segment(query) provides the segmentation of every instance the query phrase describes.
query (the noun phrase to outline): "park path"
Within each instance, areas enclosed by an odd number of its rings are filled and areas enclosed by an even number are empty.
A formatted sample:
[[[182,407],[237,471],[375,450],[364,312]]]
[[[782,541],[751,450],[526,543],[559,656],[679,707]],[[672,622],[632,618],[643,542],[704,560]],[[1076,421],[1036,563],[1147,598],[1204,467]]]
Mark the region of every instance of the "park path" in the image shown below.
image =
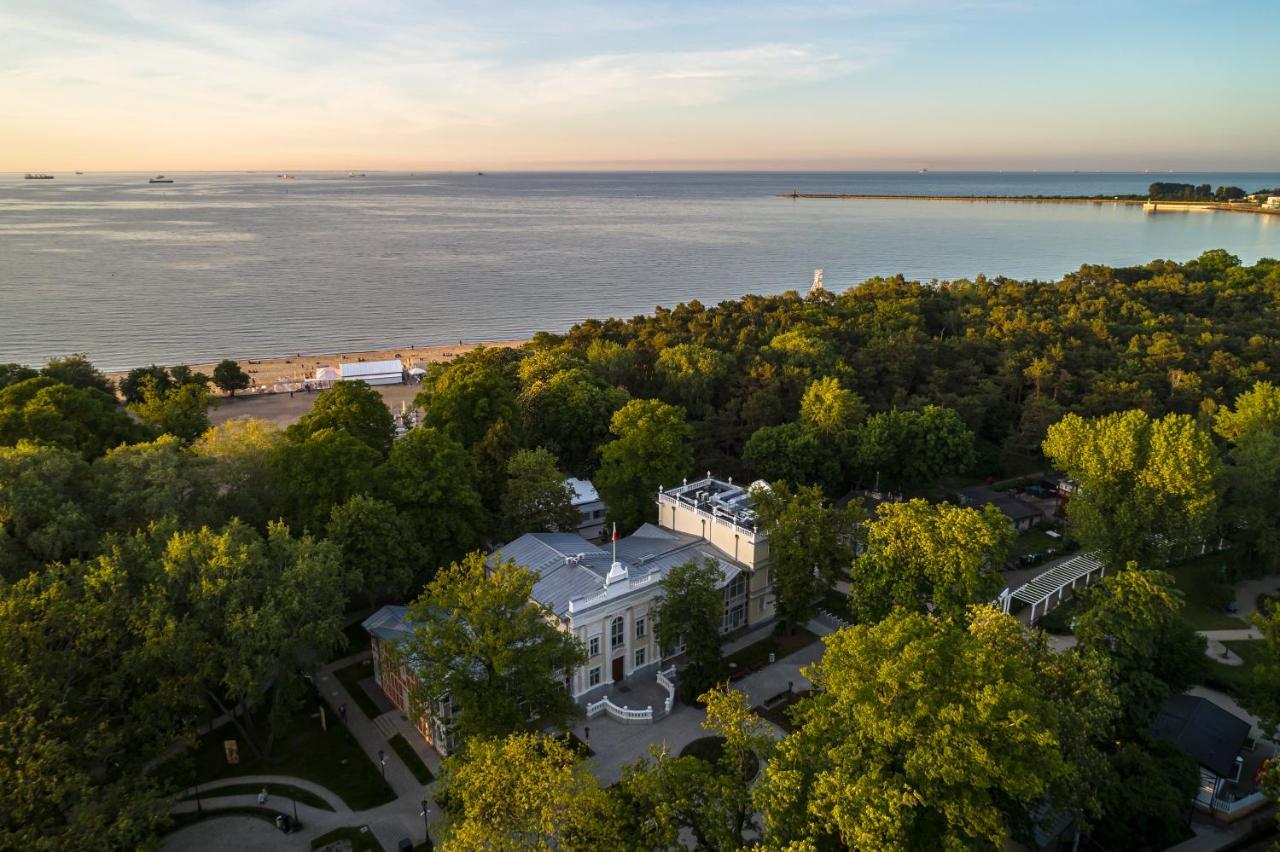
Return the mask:
[[[348,730],[377,770],[380,750],[385,764],[385,779],[397,797],[390,802],[368,810],[353,811],[336,793],[314,782],[288,776],[252,775],[221,779],[201,786],[212,788],[240,783],[293,785],[319,796],[335,808],[330,812],[299,803],[296,810],[305,828],[293,835],[282,835],[269,822],[249,817],[220,817],[203,820],[167,836],[162,848],[171,852],[214,851],[238,849],[284,850],[309,849],[311,840],[339,827],[367,825],[385,850],[396,849],[401,838],[409,838],[416,846],[426,839],[421,802],[428,801],[433,822],[441,816],[429,786],[421,785],[388,742],[387,730],[402,734],[438,777],[439,761],[424,744],[396,710],[370,720],[335,675],[335,671],[369,657],[370,652],[364,651],[322,666],[315,676],[316,688],[329,706],[330,724],[339,724],[338,707],[346,705]],[[256,793],[230,796],[200,797],[203,809],[237,806],[258,806]],[[265,807],[292,814],[293,803],[285,796],[271,795]],[[174,803],[172,813],[194,812],[198,807],[194,800]]]

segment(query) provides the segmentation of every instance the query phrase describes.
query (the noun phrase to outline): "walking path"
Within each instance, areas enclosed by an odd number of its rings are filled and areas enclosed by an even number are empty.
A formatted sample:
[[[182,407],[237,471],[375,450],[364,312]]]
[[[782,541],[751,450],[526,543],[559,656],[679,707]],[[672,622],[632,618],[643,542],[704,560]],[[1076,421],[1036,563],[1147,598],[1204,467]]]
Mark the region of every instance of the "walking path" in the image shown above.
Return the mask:
[[[338,720],[337,707],[347,705],[347,729],[377,767],[379,750],[383,754],[386,781],[398,797],[391,802],[365,811],[353,811],[338,795],[318,784],[290,776],[255,775],[226,778],[202,786],[212,787],[243,783],[292,785],[318,795],[335,808],[330,812],[299,803],[296,810],[305,828],[295,834],[283,835],[268,821],[240,815],[205,819],[165,837],[162,849],[174,852],[196,850],[284,850],[309,849],[311,840],[340,827],[367,825],[384,849],[396,849],[401,838],[409,838],[416,846],[426,838],[421,810],[424,798],[430,801],[433,822],[442,815],[427,788],[420,783],[389,744],[386,731],[401,732],[438,777],[440,762],[397,710],[373,720],[366,717],[333,672],[369,656],[367,651],[324,665],[316,675],[316,687],[331,708],[331,719]],[[206,810],[236,806],[257,806],[257,794],[208,797],[202,794],[200,807]],[[293,803],[286,797],[271,795],[265,807],[292,815]],[[172,809],[173,814],[197,811],[196,801],[177,802]]]

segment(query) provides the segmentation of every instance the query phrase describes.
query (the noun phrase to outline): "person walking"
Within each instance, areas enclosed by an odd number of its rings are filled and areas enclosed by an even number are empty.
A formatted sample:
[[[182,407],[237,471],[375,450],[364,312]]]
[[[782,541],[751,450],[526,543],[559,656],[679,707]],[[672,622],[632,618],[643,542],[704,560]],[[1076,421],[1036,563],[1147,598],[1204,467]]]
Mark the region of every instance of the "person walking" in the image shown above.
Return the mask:
[[[258,795],[258,804],[261,806],[266,804],[268,797],[267,789],[264,786]]]

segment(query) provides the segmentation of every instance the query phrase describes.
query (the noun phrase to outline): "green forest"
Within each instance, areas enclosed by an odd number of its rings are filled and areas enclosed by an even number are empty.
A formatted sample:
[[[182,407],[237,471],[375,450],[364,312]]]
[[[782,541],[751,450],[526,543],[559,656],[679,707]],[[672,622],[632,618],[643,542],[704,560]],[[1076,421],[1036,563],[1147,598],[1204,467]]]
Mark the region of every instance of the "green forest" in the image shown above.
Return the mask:
[[[658,758],[633,768],[615,790],[599,789],[559,741],[539,742],[523,715],[473,696],[476,747],[449,768],[455,849],[486,835],[524,839],[495,847],[671,848],[686,828],[708,849],[736,848],[753,831],[771,848],[989,848],[1007,832],[1026,836],[1033,809],[1051,800],[1107,838],[1175,836],[1191,779],[1186,766],[1146,734],[1160,700],[1195,683],[1203,649],[1177,616],[1184,603],[1163,566],[1207,542],[1227,549],[1233,578],[1275,573],[1280,553],[1280,260],[1246,265],[1220,249],[1191,260],[1118,268],[1089,264],[1055,281],[870,279],[841,293],[748,296],[712,307],[693,302],[629,319],[586,320],[564,334],[539,334],[521,348],[483,348],[430,368],[415,399],[423,423],[404,432],[375,389],[349,382],[317,395],[313,410],[285,429],[253,418],[210,424],[211,384],[232,395],[249,382],[233,361],[206,377],[181,366],[139,368],[116,386],[81,355],[37,365],[0,365],[0,849],[154,847],[175,793],[197,775],[202,726],[224,715],[254,759],[280,760],[297,715],[316,701],[309,673],[348,650],[347,614],[394,602],[507,607],[504,641],[516,644],[531,582],[513,565],[491,577],[478,554],[528,531],[564,528],[573,518],[564,476],[592,478],[621,533],[653,519],[656,490],[705,473],[776,484],[761,521],[779,540],[775,581],[785,625],[800,624],[838,577],[851,578],[850,627],[832,636],[812,678],[822,695],[798,705],[781,742],[763,735],[737,692],[715,686],[724,670],[715,647],[701,661],[709,728],[726,740],[717,770]],[[1054,469],[1082,485],[1067,521],[1072,537],[1121,571],[1091,598],[1072,654],[1050,652],[1042,635],[987,607],[1012,536],[997,516],[938,502],[950,488]],[[1267,721],[1280,720],[1280,615],[1264,622],[1270,665],[1261,667],[1248,705]],[[539,777],[524,825],[483,823],[487,794]],[[874,485],[915,498],[877,516],[833,507],[837,497]],[[863,684],[888,678],[914,683],[898,719]],[[986,679],[1001,708],[1029,721],[1020,735],[1003,735],[976,685]],[[1151,781],[1149,802],[1118,807],[1116,797],[1132,776]],[[568,644],[542,656],[546,679],[579,657]],[[931,720],[944,705],[965,710],[949,734]],[[754,787],[741,771],[748,751],[767,763]],[[707,584],[689,567],[690,609]],[[572,718],[561,689],[547,715]],[[533,831],[559,812],[562,835]],[[911,803],[892,798],[894,784],[912,789]],[[900,542],[933,541],[925,557]]]

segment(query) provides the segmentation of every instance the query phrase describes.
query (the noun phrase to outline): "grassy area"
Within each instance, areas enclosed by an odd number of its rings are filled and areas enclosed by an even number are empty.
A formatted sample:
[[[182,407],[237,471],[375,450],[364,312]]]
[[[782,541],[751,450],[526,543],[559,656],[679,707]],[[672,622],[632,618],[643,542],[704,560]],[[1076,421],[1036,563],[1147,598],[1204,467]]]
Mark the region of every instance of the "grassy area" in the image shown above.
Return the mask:
[[[695,739],[684,747],[680,753],[680,757],[691,756],[712,764],[718,763],[724,752],[725,738],[717,736],[712,736]],[[753,753],[744,770],[744,774],[747,780],[755,777],[759,770],[759,760]]]
[[[345,827],[333,830],[311,841],[311,849],[318,849],[328,844],[343,840],[350,841],[352,852],[386,852],[373,833],[366,825],[357,827]]]
[[[281,812],[267,808],[252,806],[232,806],[223,808],[214,808],[204,807],[202,812],[186,812],[169,816],[170,826],[164,833],[168,834],[204,820],[216,817],[231,816],[247,816],[259,819],[269,824],[274,828],[276,817],[283,815]]]
[[[776,725],[784,731],[790,733],[794,728],[790,714],[790,710],[803,700],[814,694],[814,690],[801,690],[793,693],[791,697],[784,703],[768,708],[761,706],[753,708],[753,712]]]
[[[429,784],[435,777],[412,746],[402,735],[396,734],[388,741],[392,748],[400,757],[418,781],[424,785]]]
[[[382,714],[379,707],[359,685],[360,681],[374,676],[373,659],[369,659],[357,662],[338,670],[334,674],[347,691],[363,713],[371,720]]]
[[[1246,689],[1250,674],[1256,665],[1267,660],[1265,641],[1257,640],[1224,641],[1226,647],[1241,657],[1244,662],[1241,666],[1230,666],[1214,661],[1204,677],[1204,685],[1239,698]]]
[[[785,630],[776,631],[769,637],[751,644],[725,657],[725,663],[732,666],[735,673],[756,670],[768,664],[769,653],[773,653],[776,659],[780,659],[805,647],[817,640],[817,636],[804,628],[796,627],[794,633],[789,633]]]
[[[224,726],[199,740],[194,758],[201,788],[221,778],[257,774],[289,775],[314,782],[333,792],[354,810],[365,810],[393,800],[395,796],[369,758],[331,713],[327,732],[321,728],[317,708],[318,698],[313,693],[304,710],[279,726],[276,734],[270,758],[256,758],[233,726]],[[232,765],[226,761],[223,741],[236,739],[240,762]],[[183,788],[191,785],[188,780],[180,783]]]
[[[1065,543],[1063,538],[1052,538],[1043,530],[1033,528],[1018,535],[1010,549],[1009,555],[1015,559],[1023,555],[1038,552],[1042,554],[1051,549],[1055,550],[1059,555],[1063,552]]]
[[[1227,557],[1222,554],[1211,554],[1165,568],[1174,578],[1184,597],[1183,618],[1194,630],[1243,629],[1248,626],[1242,619],[1231,616],[1224,611],[1225,606],[1234,600],[1234,593],[1226,578],[1228,574]]]
[[[298,802],[319,809],[330,811],[335,810],[329,803],[320,797],[304,789],[272,783],[265,784],[244,784],[212,785],[207,788],[202,787],[199,791],[199,799],[206,800],[216,797],[239,795],[257,795],[265,786],[269,796],[288,799],[294,799]],[[197,795],[193,794],[183,797],[187,801],[197,800]]]

